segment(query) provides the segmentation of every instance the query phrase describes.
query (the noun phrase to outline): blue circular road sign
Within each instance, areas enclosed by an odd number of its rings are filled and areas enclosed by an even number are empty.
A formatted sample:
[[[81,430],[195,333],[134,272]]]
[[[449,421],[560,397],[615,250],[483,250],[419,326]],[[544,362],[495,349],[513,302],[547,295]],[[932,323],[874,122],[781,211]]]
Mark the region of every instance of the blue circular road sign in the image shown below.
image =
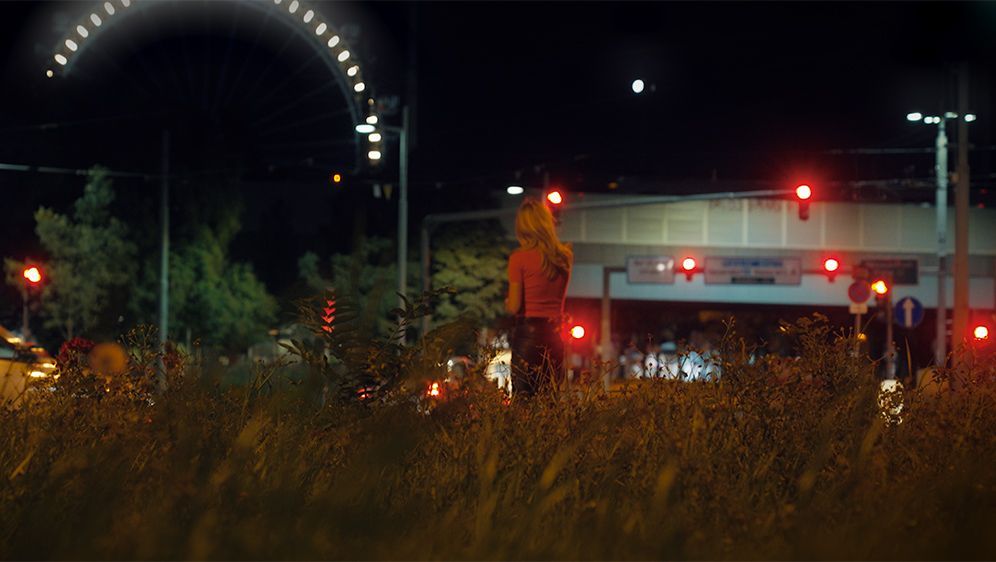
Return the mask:
[[[902,327],[907,328],[915,328],[922,322],[924,314],[924,309],[922,303],[913,297],[903,297],[896,302],[894,312],[894,318],[896,323]]]

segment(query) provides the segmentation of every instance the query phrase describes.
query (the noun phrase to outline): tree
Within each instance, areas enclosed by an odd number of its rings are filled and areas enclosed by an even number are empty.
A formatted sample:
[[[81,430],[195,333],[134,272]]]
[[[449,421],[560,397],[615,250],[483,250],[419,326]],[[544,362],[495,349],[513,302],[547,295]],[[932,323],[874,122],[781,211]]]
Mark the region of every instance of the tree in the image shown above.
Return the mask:
[[[512,244],[504,235],[504,228],[496,221],[470,225],[452,225],[442,229],[434,238],[438,241],[433,256],[432,283],[435,288],[452,287],[455,293],[442,295],[434,314],[435,320],[450,321],[466,314],[479,321],[488,322],[503,314],[508,259]]]
[[[95,338],[116,335],[118,322],[125,310],[127,290],[136,272],[136,247],[130,239],[127,226],[110,214],[115,195],[112,184],[104,169],[95,166],[91,171],[82,196],[75,202],[72,215],[63,215],[42,206],[35,214],[36,232],[47,255],[45,260],[47,280],[42,292],[42,313],[45,327],[57,329],[68,340],[81,332]]]
[[[176,339],[189,337],[199,339],[203,345],[229,353],[240,353],[264,338],[276,319],[277,303],[254,273],[250,265],[245,263],[232,263],[228,257],[228,247],[239,228],[237,216],[238,210],[234,209],[212,227],[200,226],[191,240],[179,243],[177,249],[170,254],[170,319],[171,335]],[[140,291],[136,291],[132,306],[136,311],[155,310],[158,295],[156,269],[150,262]]]

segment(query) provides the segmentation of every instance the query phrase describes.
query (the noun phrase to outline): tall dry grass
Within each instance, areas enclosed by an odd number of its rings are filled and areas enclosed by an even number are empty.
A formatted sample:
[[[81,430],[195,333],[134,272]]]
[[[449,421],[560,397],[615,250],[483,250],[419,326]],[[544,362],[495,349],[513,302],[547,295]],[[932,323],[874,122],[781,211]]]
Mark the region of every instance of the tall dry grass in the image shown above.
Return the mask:
[[[366,361],[367,369],[396,369],[364,378],[406,380],[364,404],[324,390],[342,372],[317,362],[306,377],[286,380],[283,366],[260,366],[251,386],[222,385],[222,373],[174,359],[166,373],[166,392],[156,393],[143,384],[156,370],[147,342],[132,340],[133,368],[115,387],[77,365],[65,365],[55,391],[35,392],[28,407],[0,411],[0,557],[7,559],[672,559],[949,559],[992,558],[996,552],[996,450],[992,364],[981,362],[957,374],[963,382],[956,393],[906,392],[901,424],[881,416],[873,362],[852,354],[853,342],[815,317],[787,327],[798,343],[799,359],[770,358],[750,363],[750,350],[731,336],[721,348],[723,376],[719,382],[689,383],[655,380],[609,395],[594,387],[573,387],[563,394],[508,405],[490,384],[469,382],[463,395],[424,415],[414,404],[417,389],[446,345],[416,346],[405,362]]]

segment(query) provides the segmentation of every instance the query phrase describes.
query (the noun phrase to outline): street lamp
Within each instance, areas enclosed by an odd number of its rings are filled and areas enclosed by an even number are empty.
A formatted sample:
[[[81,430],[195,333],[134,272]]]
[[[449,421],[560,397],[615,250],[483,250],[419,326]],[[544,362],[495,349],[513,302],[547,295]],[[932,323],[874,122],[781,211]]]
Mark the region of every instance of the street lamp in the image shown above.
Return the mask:
[[[937,299],[935,361],[936,365],[943,365],[946,361],[946,333],[947,329],[946,280],[947,270],[946,266],[948,179],[948,141],[946,133],[947,119],[958,119],[959,115],[954,112],[945,112],[940,115],[924,115],[920,112],[910,112],[906,117],[909,122],[921,122],[928,125],[938,125],[935,143],[935,160],[936,194],[935,198],[936,216],[936,232],[938,247],[937,288],[938,288]],[[976,115],[967,113],[962,117],[966,123],[976,120]]]
[[[408,171],[409,149],[408,133],[409,127],[409,108],[405,106],[402,112],[402,125],[398,127],[380,123],[377,115],[371,115],[366,118],[364,123],[357,124],[355,128],[356,132],[368,135],[368,139],[371,143],[378,143],[383,139],[377,128],[399,137],[399,187],[397,259],[399,307],[404,308],[405,303],[404,296],[407,291],[407,257],[408,235]],[[368,152],[368,159],[374,164],[382,158],[382,151],[374,145]],[[404,342],[404,333],[400,338]]]
[[[641,79],[637,79],[632,82],[631,86],[633,93],[639,94],[643,92],[645,88],[645,82]]]
[[[510,195],[520,195],[524,193],[524,188],[521,186],[515,185],[511,185],[506,188],[506,192]]]

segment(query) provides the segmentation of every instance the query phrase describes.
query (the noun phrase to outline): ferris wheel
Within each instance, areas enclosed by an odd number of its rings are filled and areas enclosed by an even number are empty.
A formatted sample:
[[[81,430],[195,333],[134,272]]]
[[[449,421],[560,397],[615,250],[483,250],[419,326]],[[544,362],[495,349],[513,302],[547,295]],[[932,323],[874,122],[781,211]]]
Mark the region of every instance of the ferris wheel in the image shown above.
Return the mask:
[[[74,4],[44,71],[50,79],[67,81],[66,102],[79,105],[71,90],[102,89],[108,93],[85,110],[95,113],[149,111],[151,107],[168,112],[168,123],[180,127],[186,119],[219,131],[216,138],[198,132],[207,152],[222,145],[241,148],[249,165],[273,167],[309,166],[355,172],[380,161],[383,150],[379,107],[348,35],[315,5],[297,0],[109,0]]]

